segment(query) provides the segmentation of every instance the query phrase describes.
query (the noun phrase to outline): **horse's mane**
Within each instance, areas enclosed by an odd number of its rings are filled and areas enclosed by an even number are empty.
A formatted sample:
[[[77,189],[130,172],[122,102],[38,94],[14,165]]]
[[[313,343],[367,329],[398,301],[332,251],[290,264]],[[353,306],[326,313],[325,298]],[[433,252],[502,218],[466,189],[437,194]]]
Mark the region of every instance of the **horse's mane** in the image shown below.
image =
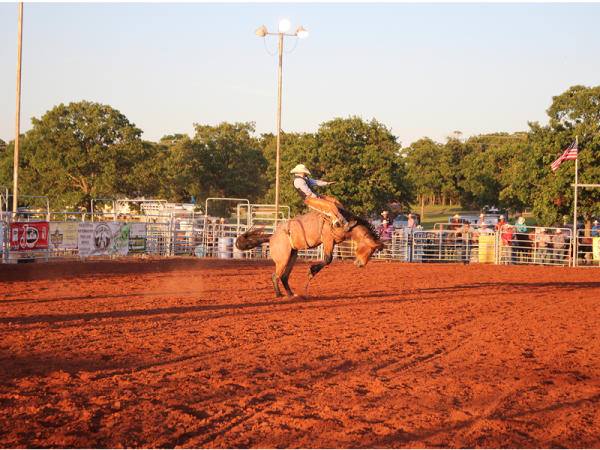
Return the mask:
[[[379,241],[380,237],[379,234],[373,225],[367,220],[361,217],[355,215],[349,211],[345,210],[346,209],[341,209],[341,213],[347,221],[356,221],[357,225],[361,225],[365,227],[371,236],[374,240]]]

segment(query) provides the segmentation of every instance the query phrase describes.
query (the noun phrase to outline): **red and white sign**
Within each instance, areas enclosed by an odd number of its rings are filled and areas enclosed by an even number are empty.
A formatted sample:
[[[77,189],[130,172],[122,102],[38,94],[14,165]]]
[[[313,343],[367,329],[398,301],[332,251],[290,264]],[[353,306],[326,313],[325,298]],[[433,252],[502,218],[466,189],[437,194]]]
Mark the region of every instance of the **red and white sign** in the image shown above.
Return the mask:
[[[49,223],[47,222],[17,222],[10,225],[10,248],[14,251],[37,250],[48,249]]]

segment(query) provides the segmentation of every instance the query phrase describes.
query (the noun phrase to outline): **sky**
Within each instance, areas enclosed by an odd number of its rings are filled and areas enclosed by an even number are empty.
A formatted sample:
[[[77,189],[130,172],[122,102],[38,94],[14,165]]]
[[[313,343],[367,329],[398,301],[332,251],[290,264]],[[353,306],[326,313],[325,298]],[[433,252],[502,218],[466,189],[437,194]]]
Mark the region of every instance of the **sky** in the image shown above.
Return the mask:
[[[366,121],[375,119],[390,129],[404,147],[425,136],[442,143],[457,130],[465,137],[487,133],[528,131],[528,122],[549,123],[546,112],[555,97],[575,85],[596,86],[600,84],[600,3],[288,3],[24,3],[21,102],[21,133],[31,129],[31,117],[40,118],[56,105],[85,100],[111,105],[142,130],[145,140],[157,141],[164,135],[179,133],[194,135],[194,124],[217,125],[222,122],[255,122],[257,133],[277,133],[277,36],[257,37],[253,32],[262,25],[276,33],[280,18],[288,18],[294,31],[300,25],[309,31],[308,39],[284,38],[282,98],[282,131],[287,132],[316,132],[320,125],[335,118],[360,117]],[[0,138],[7,142],[15,137],[18,3],[0,3]]]

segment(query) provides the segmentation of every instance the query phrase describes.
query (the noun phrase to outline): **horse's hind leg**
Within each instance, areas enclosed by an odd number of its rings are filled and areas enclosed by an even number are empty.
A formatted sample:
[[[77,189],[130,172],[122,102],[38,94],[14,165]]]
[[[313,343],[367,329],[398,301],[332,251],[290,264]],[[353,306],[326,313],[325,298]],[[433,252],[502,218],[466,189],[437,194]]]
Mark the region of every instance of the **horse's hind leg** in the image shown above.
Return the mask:
[[[277,274],[277,272],[273,272],[272,276],[272,280],[274,288],[276,295],[276,297],[280,297],[283,295],[282,294],[279,287],[279,278]]]
[[[285,252],[272,252],[272,258],[276,264],[275,271],[272,275],[273,286],[277,297],[282,297],[278,282],[281,281],[285,289],[288,296],[293,296],[293,293],[290,288],[288,283],[288,279],[293,266],[297,258],[297,251],[291,249],[289,253]]]
[[[285,267],[282,274],[279,277],[287,293],[290,297],[294,295],[290,288],[288,283],[289,277],[294,265],[297,258],[297,254],[298,254],[297,250],[292,250],[291,254]]]

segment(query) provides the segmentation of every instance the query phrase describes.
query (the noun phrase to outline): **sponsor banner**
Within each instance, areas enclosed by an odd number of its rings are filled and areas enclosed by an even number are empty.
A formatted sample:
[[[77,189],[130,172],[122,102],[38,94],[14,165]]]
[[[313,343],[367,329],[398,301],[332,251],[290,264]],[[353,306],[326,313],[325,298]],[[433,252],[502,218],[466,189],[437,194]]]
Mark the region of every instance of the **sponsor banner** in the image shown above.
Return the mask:
[[[14,251],[41,250],[48,249],[49,222],[16,222],[10,224],[10,249]]]
[[[71,222],[53,223],[55,222],[49,224],[49,250],[75,250],[78,246],[78,222]]]
[[[129,253],[145,253],[146,249],[146,237],[147,239],[146,223],[137,222],[133,222],[128,224],[130,227],[129,238],[129,242],[128,247]]]
[[[592,238],[593,256],[593,260],[596,261],[600,261],[600,237],[594,237]]]
[[[102,255],[128,255],[129,236],[130,228],[128,224],[111,222],[80,222],[78,225],[78,243],[79,255],[83,257]]]
[[[479,240],[478,259],[479,263],[494,263],[494,259],[495,235],[480,235]]]

